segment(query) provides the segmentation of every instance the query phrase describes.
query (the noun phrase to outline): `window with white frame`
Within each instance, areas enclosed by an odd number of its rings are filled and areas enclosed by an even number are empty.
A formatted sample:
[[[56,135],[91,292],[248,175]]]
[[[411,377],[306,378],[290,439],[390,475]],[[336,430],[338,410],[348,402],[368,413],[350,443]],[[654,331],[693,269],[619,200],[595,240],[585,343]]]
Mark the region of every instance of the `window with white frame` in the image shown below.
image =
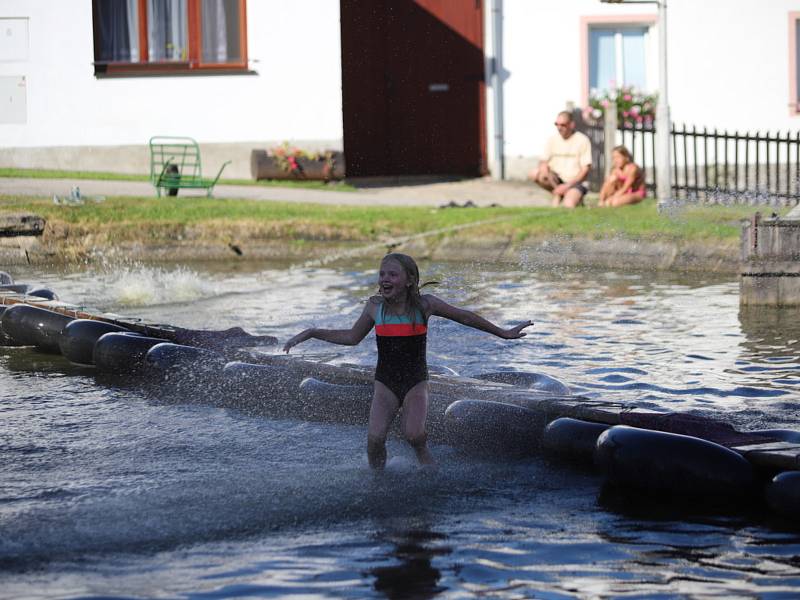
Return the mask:
[[[792,83],[790,108],[791,114],[795,115],[800,114],[800,17],[800,13],[795,12],[790,14],[790,52],[794,55],[789,59],[793,61],[792,67],[794,72],[790,74],[793,80]]]
[[[245,0],[93,0],[95,73],[107,75],[131,75],[153,73],[201,72],[217,70],[247,70],[247,58]]]
[[[627,86],[632,86],[640,90],[648,90],[655,85],[648,77],[650,30],[648,26],[593,26],[589,28],[589,89],[594,92]]]

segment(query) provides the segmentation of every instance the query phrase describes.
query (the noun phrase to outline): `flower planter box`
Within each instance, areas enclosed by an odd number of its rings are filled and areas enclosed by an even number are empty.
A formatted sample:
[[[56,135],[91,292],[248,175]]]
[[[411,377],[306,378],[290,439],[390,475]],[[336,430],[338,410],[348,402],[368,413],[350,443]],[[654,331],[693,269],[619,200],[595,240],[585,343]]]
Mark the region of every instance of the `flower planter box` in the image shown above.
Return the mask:
[[[329,161],[323,158],[314,160],[303,157],[296,158],[298,169],[285,171],[274,156],[269,156],[266,150],[251,150],[251,175],[256,180],[268,179],[291,180],[339,180],[344,178],[345,174],[344,156],[342,152],[333,152],[333,163],[331,168]]]

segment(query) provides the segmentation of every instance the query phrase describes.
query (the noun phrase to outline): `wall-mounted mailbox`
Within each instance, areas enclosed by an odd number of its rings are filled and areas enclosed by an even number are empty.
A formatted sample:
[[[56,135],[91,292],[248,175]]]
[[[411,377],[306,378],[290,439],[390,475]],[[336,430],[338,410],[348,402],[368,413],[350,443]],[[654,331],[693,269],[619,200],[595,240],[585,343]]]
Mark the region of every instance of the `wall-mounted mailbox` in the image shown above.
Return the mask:
[[[0,62],[20,62],[27,61],[29,57],[29,45],[28,22],[28,18],[0,18]]]
[[[26,80],[25,76],[0,76],[0,124],[24,124],[27,122],[26,97]]]

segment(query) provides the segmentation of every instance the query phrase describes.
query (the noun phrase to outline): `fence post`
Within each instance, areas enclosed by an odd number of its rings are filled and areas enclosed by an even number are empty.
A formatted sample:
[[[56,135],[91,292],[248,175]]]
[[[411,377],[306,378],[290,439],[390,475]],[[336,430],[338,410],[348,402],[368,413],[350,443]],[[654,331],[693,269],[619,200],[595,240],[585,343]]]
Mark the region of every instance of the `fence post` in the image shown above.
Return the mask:
[[[618,110],[616,102],[612,102],[604,109],[604,155],[606,171],[603,175],[603,180],[611,169],[613,164],[612,159],[612,150],[617,144],[618,114]]]

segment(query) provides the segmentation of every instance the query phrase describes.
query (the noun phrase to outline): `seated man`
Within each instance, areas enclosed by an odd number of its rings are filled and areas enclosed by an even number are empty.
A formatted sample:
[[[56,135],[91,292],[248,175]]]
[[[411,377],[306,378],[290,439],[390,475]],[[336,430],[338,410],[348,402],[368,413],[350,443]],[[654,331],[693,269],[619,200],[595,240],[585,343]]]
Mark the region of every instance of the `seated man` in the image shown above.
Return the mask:
[[[591,143],[588,137],[582,133],[575,131],[575,124],[572,114],[567,111],[562,111],[557,116],[555,124],[558,130],[558,135],[554,135],[548,140],[539,166],[528,175],[530,179],[553,194],[553,206],[559,206],[563,200],[564,206],[573,208],[583,203],[583,198],[588,189],[584,183],[591,170]]]

